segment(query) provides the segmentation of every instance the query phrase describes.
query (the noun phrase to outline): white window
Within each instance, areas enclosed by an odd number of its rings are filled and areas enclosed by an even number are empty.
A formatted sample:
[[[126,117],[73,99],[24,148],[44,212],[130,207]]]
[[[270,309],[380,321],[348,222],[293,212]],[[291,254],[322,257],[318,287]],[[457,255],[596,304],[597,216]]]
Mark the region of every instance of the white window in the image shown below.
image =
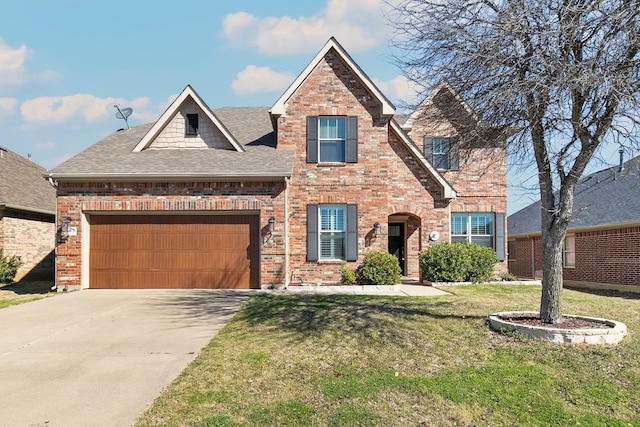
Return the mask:
[[[344,260],[346,253],[346,205],[320,205],[319,209],[320,225],[319,235],[320,243],[320,259],[337,259]]]
[[[482,246],[493,248],[494,228],[494,214],[490,213],[452,213],[451,218],[451,243],[462,242],[472,242]]]
[[[571,235],[565,237],[563,248],[563,267],[568,268],[575,268],[576,255],[575,252],[575,236]]]
[[[333,162],[345,162],[346,156],[346,117],[328,116],[321,116],[318,123],[319,161],[328,163]]]

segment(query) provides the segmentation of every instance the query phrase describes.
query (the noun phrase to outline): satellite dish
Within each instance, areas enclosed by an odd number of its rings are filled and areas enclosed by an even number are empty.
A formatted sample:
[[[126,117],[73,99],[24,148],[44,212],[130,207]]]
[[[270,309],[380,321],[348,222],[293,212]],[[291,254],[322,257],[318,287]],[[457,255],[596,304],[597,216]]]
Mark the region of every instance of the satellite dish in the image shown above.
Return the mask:
[[[438,241],[440,238],[440,236],[438,232],[436,231],[434,231],[430,233],[429,238],[432,241]]]
[[[134,109],[130,108],[126,107],[128,108],[118,109],[118,110],[115,116],[119,119],[125,119],[129,117],[132,114],[133,110]]]
[[[133,110],[133,109],[128,107],[126,108],[120,109],[118,105],[117,104],[113,107],[117,109],[115,116],[115,117],[119,119],[124,119],[128,129],[130,130],[130,128],[128,124],[128,117],[132,114]]]

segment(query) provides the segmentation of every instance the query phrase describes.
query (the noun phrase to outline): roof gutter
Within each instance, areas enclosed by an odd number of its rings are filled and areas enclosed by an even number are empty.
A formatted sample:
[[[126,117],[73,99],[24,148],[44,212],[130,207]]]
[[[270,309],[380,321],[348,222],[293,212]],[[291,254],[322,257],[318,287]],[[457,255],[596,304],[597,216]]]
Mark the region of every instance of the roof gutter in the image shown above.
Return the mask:
[[[241,181],[282,181],[291,177],[290,173],[271,174],[271,173],[244,175],[214,175],[192,174],[129,174],[125,173],[121,174],[94,174],[72,173],[50,173],[44,177],[59,181],[76,181],[80,180],[92,182],[110,180],[116,180],[120,181],[124,180],[133,181],[176,181],[199,180],[226,181],[230,182]]]
[[[55,216],[55,211],[51,211],[43,209],[33,208],[19,205],[0,203],[0,209],[7,209],[25,211],[41,214],[50,215]]]

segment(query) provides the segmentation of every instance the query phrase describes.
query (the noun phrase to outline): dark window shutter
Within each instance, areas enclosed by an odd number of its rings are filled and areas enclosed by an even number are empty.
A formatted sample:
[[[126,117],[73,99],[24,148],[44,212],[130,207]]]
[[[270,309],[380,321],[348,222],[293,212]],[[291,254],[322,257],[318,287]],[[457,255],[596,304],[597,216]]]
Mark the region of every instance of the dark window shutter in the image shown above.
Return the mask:
[[[307,142],[306,146],[307,152],[307,163],[318,163],[318,116],[307,116]]]
[[[316,261],[319,259],[318,250],[318,205],[314,204],[308,204],[307,207],[307,261]]]
[[[357,261],[358,257],[358,217],[357,204],[347,204],[347,228],[346,251],[346,261]]]
[[[449,169],[453,171],[459,171],[459,142],[458,138],[450,138],[449,155]]]
[[[505,261],[505,229],[504,225],[505,221],[505,213],[495,213],[495,226],[494,247],[497,256],[500,261]]]
[[[424,156],[429,163],[433,164],[433,137],[427,136],[426,135],[423,139],[423,152]]]
[[[347,116],[346,149],[346,162],[351,163],[358,163],[358,116]]]

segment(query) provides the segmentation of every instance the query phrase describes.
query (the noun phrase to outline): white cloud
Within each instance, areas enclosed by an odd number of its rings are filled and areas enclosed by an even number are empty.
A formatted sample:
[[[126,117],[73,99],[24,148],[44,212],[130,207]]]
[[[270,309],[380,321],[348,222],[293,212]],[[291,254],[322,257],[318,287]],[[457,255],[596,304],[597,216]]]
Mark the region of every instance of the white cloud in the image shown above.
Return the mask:
[[[134,100],[130,101],[110,97],[106,98],[99,98],[93,95],[87,94],[78,94],[69,96],[41,97],[27,100],[22,103],[20,110],[24,121],[28,123],[60,123],[83,118],[85,122],[92,122],[107,118],[112,118],[115,114],[114,104],[118,104],[127,106],[145,108],[149,103],[149,99],[145,97],[138,98]]]
[[[288,72],[277,72],[267,67],[258,67],[254,65],[249,65],[243,70],[237,73],[237,78],[232,82],[231,86],[235,94],[240,95],[247,95],[280,91],[288,87],[294,79],[294,75]]]
[[[17,106],[17,102],[18,102],[16,98],[0,97],[0,114],[14,112]]]
[[[416,102],[415,97],[419,92],[420,86],[401,75],[389,80],[383,81],[373,78],[372,80],[385,96],[391,100],[397,106],[402,102]]]
[[[26,79],[26,71],[24,65],[25,61],[30,58],[32,54],[31,50],[24,45],[16,49],[11,48],[0,36],[0,85],[15,85],[23,83]]]
[[[379,46],[389,35],[386,25],[383,10],[389,8],[384,0],[330,0],[324,10],[313,16],[293,18],[288,16],[259,18],[246,12],[240,12],[226,16],[223,23],[223,30],[225,35],[233,45],[256,47],[261,53],[269,55],[290,55],[314,52],[332,36],[336,37],[348,51],[354,52],[367,50]]]

